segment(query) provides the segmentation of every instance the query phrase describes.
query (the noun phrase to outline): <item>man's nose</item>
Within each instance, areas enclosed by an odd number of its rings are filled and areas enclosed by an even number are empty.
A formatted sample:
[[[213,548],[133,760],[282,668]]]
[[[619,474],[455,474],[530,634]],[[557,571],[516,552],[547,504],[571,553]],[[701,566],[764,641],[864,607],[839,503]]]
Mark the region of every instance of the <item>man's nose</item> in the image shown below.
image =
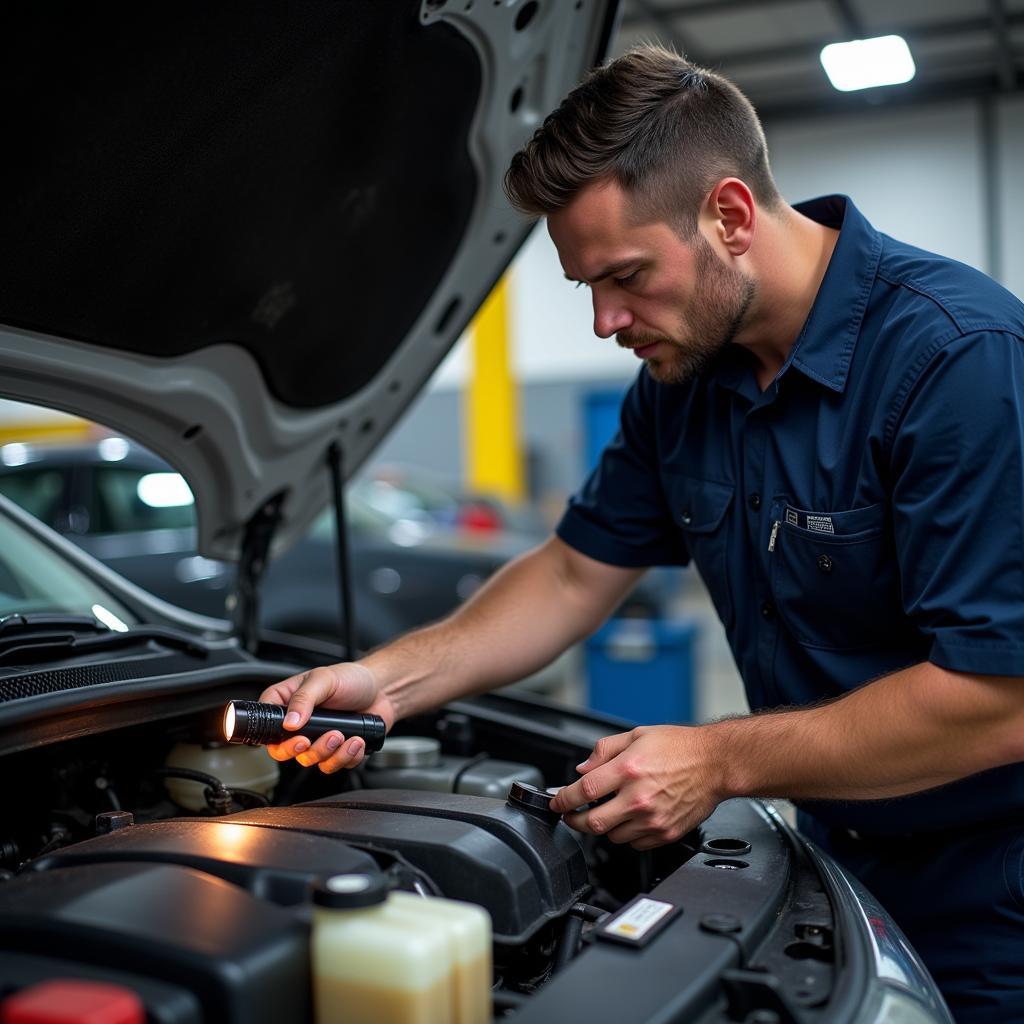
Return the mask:
[[[594,333],[601,338],[609,338],[633,325],[633,315],[621,301],[617,302],[595,293],[593,295],[594,319]]]

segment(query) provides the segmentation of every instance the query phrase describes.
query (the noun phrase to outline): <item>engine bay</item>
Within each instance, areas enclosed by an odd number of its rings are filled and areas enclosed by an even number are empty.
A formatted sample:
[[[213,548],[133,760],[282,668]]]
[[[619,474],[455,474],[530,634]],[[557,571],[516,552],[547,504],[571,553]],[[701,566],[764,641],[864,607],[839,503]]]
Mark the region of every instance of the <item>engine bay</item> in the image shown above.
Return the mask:
[[[148,1019],[171,1022],[310,1021],[309,892],[314,881],[337,873],[382,871],[394,889],[476,903],[492,919],[494,1013],[526,1021],[561,1019],[656,1019],[667,1004],[686,1008],[685,1020],[746,1020],[755,1010],[784,1007],[780,1021],[824,1020],[835,979],[832,914],[821,881],[771,810],[749,800],[727,801],[701,828],[668,847],[643,853],[573,831],[544,808],[543,791],[575,778],[574,767],[615,724],[527,697],[483,696],[404,723],[363,769],[330,776],[289,763],[279,766],[259,748],[226,748],[219,733],[222,687],[213,687],[184,714],[170,715],[171,699],[154,700],[152,719],[122,724],[112,714],[106,728],[67,739],[30,745],[3,758],[9,812],[0,834],[0,996],[49,977],[102,979],[130,987],[145,1000]],[[678,913],[655,941],[634,948],[602,940],[605,924],[644,894],[671,903]],[[256,696],[258,684],[233,696]]]

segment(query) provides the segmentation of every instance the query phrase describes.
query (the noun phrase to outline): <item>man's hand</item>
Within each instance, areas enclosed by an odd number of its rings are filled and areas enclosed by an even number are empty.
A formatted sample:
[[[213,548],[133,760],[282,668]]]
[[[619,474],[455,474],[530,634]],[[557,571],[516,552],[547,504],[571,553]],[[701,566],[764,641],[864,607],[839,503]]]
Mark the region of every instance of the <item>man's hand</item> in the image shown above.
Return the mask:
[[[725,794],[720,794],[713,765],[709,761],[701,728],[662,725],[638,727],[629,732],[601,738],[589,758],[577,767],[584,778],[562,789],[551,802],[551,809],[563,813],[567,824],[579,831],[605,835],[615,843],[628,843],[637,850],[646,850],[675,841],[709,817]],[[615,794],[610,800],[593,809],[573,813],[575,809],[611,794]]]
[[[301,730],[316,706],[322,706],[338,710],[374,713],[384,718],[388,731],[394,724],[397,715],[391,701],[381,693],[370,668],[358,663],[342,663],[318,668],[289,678],[266,689],[258,699],[263,702],[288,706],[284,728],[297,734],[281,743],[268,745],[267,750],[274,759],[284,761],[292,757],[305,766],[319,765],[321,771],[328,775],[343,768],[354,768],[361,762],[365,752],[365,742],[357,736],[348,741],[338,730],[328,732],[311,745],[308,739],[301,735]]]
[[[361,739],[344,741],[339,732],[328,733],[311,746],[300,730],[317,704],[343,711],[363,711],[381,715],[390,730],[397,719],[410,717],[454,700],[495,688],[534,673],[571,645],[589,635],[622,600],[642,570],[606,565],[576,551],[555,536],[502,567],[477,592],[446,619],[411,632],[353,662],[318,668],[292,677],[265,690],[260,700],[289,707],[284,727],[296,735],[267,749],[278,761],[294,757],[305,766],[316,764],[326,773],[359,765],[365,749]]]

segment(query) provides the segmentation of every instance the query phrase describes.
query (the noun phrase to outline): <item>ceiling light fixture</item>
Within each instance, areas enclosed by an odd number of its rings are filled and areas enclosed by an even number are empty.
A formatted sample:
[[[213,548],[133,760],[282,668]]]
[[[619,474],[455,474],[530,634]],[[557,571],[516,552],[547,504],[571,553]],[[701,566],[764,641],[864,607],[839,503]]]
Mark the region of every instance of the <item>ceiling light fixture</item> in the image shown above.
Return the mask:
[[[916,68],[906,40],[897,35],[888,35],[880,37],[830,44],[821,49],[820,60],[833,87],[840,91],[847,92],[886,85],[904,84],[915,76]]]

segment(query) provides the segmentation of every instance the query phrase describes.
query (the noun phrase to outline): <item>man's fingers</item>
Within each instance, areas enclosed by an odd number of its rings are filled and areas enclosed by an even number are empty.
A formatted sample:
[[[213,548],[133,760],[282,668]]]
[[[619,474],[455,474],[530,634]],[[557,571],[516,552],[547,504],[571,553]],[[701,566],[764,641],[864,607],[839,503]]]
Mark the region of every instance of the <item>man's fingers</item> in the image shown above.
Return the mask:
[[[299,730],[308,720],[316,706],[328,701],[338,691],[340,680],[333,667],[317,667],[304,674],[298,687],[289,698],[287,705],[287,713],[283,724],[286,729]]]
[[[381,700],[372,673],[364,666],[352,662],[315,668],[268,687],[259,698],[263,701],[288,706],[283,728],[296,734],[277,744],[268,744],[267,751],[275,760],[285,761],[293,757],[303,767],[318,765],[325,774],[358,766],[365,753],[365,742],[360,738],[347,738],[335,729],[311,742],[300,734],[317,705],[344,710],[361,710],[370,708],[383,715],[389,728],[395,718],[386,701]]]
[[[294,692],[299,686],[308,673],[301,673],[273,685],[264,690],[257,699],[259,702],[286,705]]]
[[[636,739],[635,731],[612,735],[600,738],[589,757],[576,768],[585,776],[576,782],[566,786],[552,799],[550,806],[552,810],[565,814],[614,792],[618,787],[616,774],[614,783],[609,783],[605,774],[595,779],[597,770],[611,765],[609,764]]]
[[[291,737],[279,744],[268,744],[265,749],[274,760],[285,761],[306,751],[310,748],[310,741],[303,735]]]
[[[593,802],[616,791],[619,787],[622,777],[614,761],[594,769],[576,782],[562,788],[550,803],[551,810],[564,814]]]
[[[365,752],[365,742],[359,737],[345,738],[331,756],[319,764],[320,771],[326,774],[331,774],[343,769],[351,769],[356,767],[362,762]]]
[[[598,740],[593,751],[586,760],[577,766],[577,770],[583,773],[589,772],[617,756],[636,739],[635,730],[624,733],[609,735]]]
[[[563,819],[570,827],[578,831],[596,835],[601,835],[611,833],[626,822],[630,813],[627,801],[619,795],[593,809],[566,814]]]

